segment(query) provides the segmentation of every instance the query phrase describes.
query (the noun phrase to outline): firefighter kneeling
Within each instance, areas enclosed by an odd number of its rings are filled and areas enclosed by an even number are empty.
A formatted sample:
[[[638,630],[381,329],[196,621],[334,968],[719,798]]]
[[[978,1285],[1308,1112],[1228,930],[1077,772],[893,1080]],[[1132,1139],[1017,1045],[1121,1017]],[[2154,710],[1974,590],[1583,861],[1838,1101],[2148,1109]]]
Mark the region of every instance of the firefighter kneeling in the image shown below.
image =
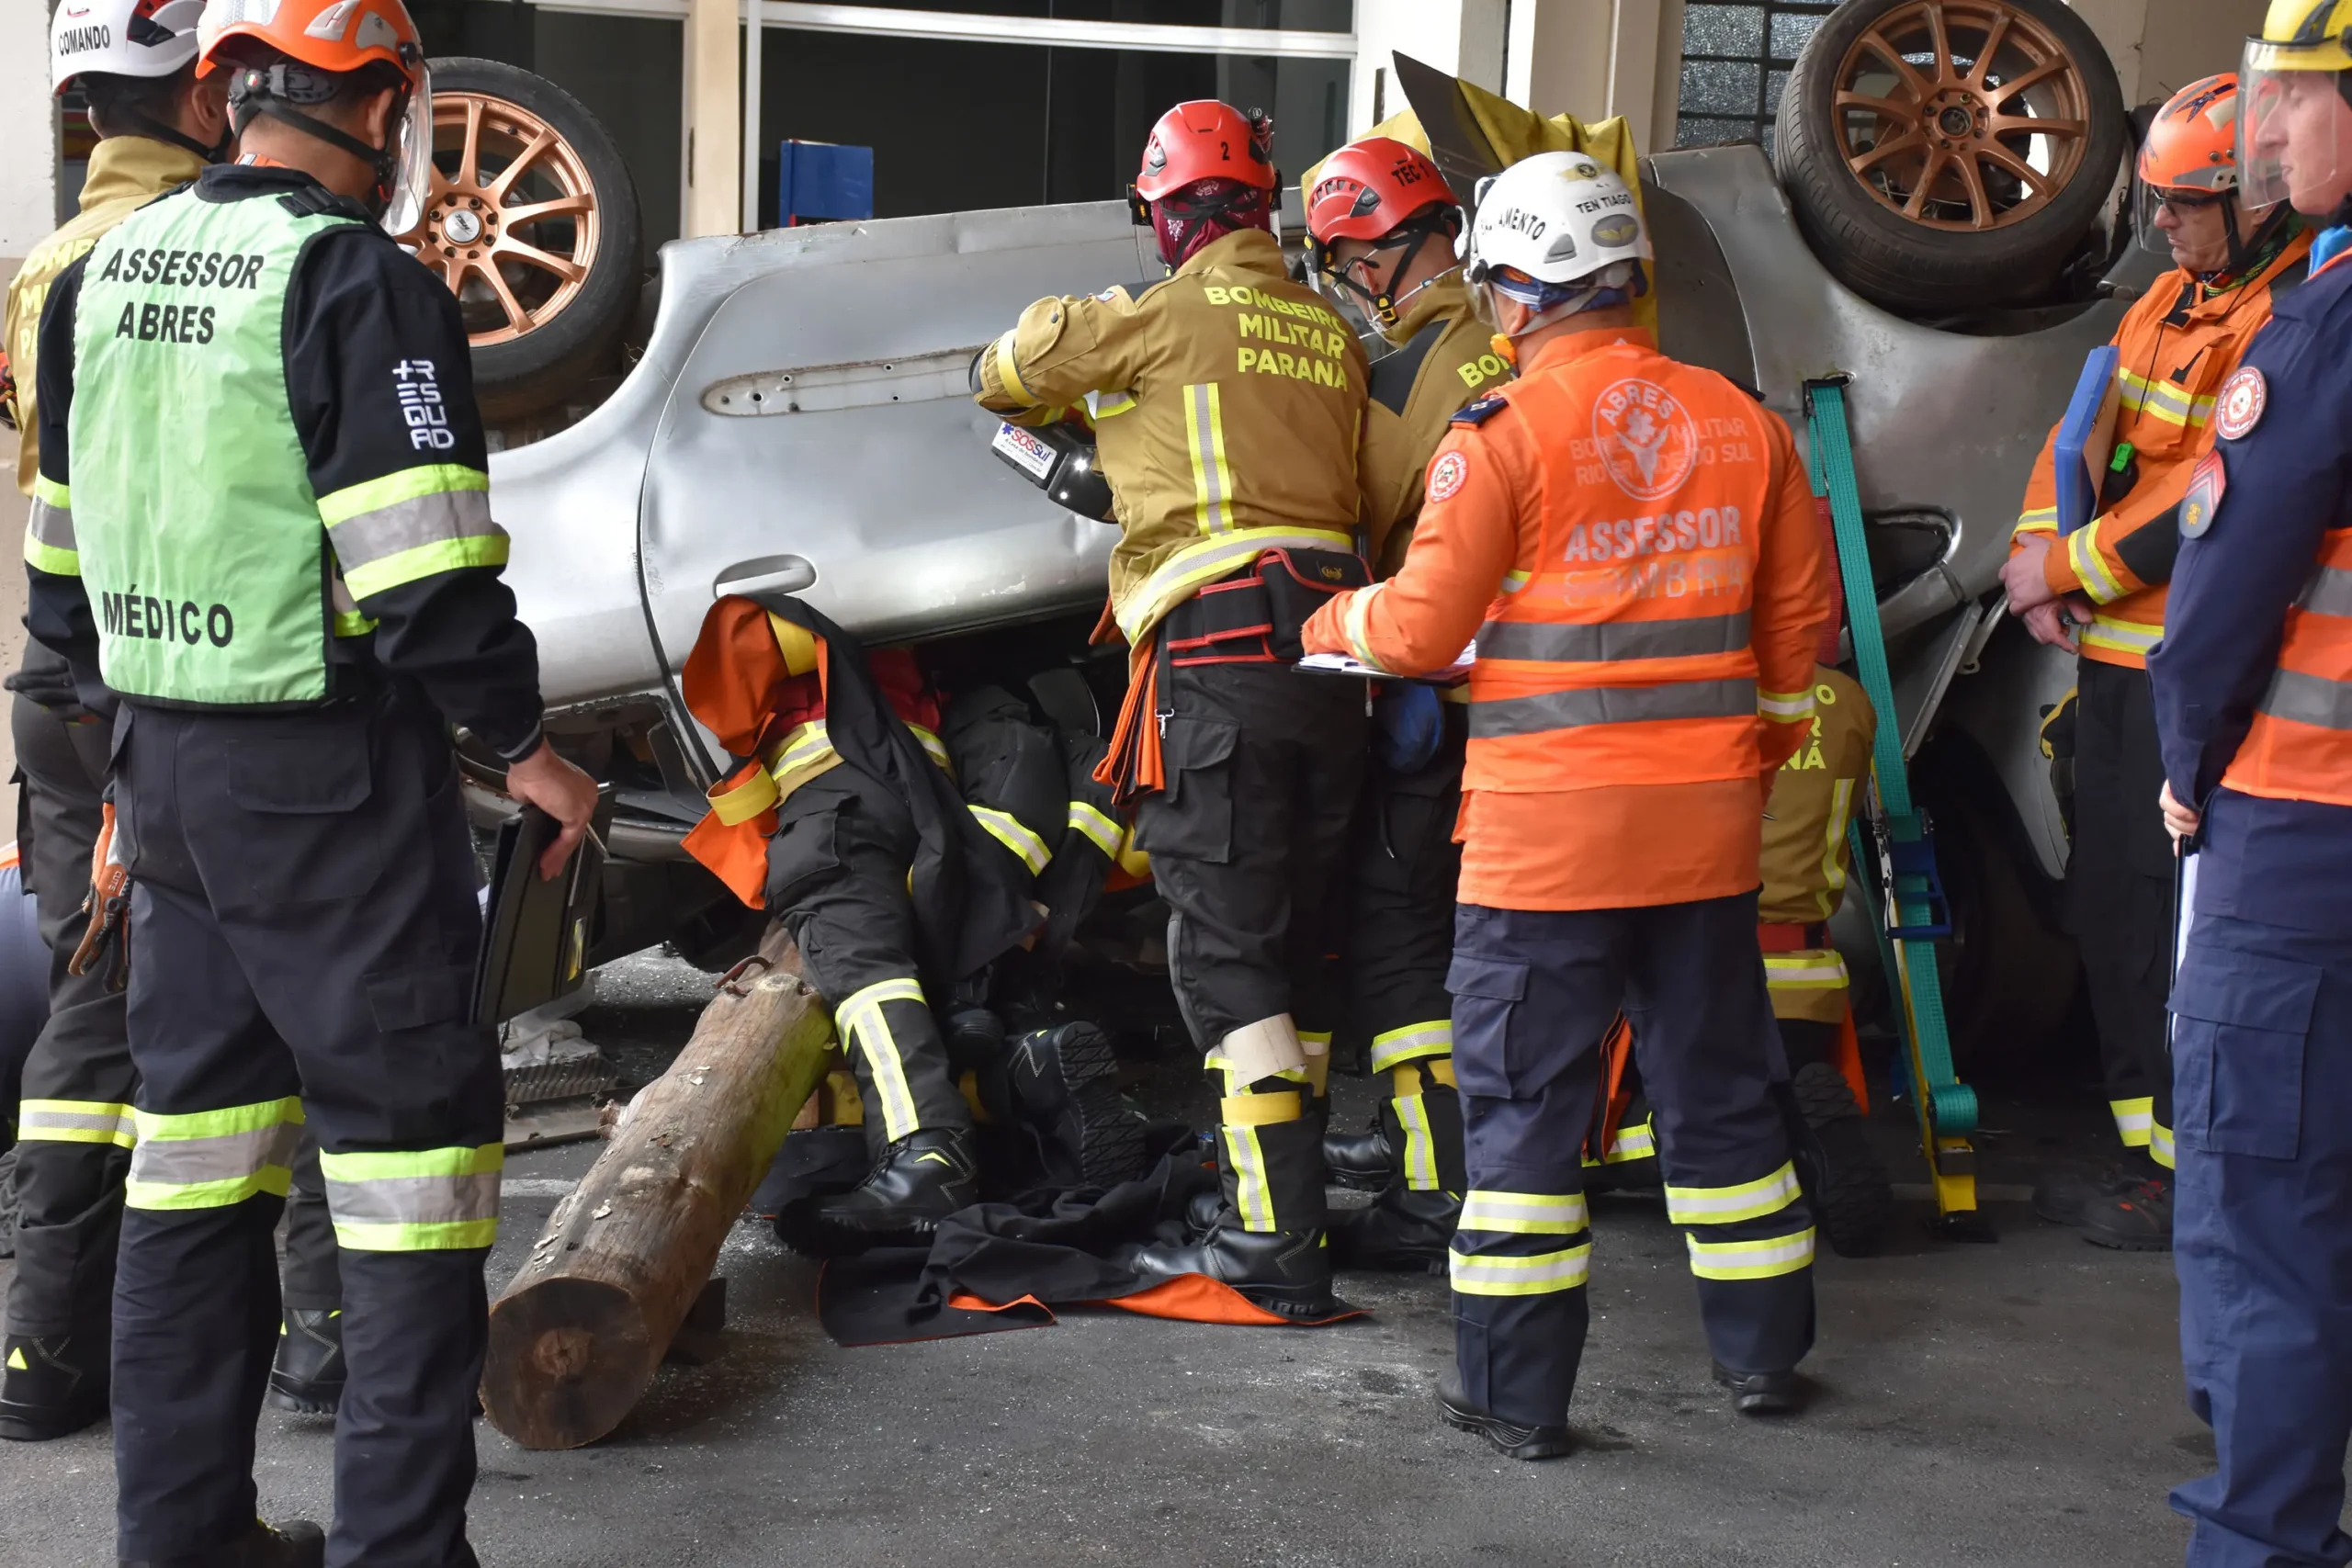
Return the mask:
[[[1588,156],[1559,152],[1527,159],[1500,175],[1477,210],[1467,276],[1514,345],[1521,378],[1463,410],[1428,472],[1428,499],[1400,573],[1323,608],[1306,628],[1309,651],[1343,651],[1403,675],[1447,665],[1476,635],[1462,829],[1464,854],[1450,988],[1470,1186],[1452,1256],[1459,1367],[1439,1392],[1444,1418],[1523,1460],[1567,1452],[1566,1417],[1587,1324],[1588,1225],[1579,1152],[1597,1091],[1598,1046],[1622,1002],[1654,1104],[1669,1215],[1685,1227],[1716,1372],[1743,1413],[1787,1412],[1802,1401],[1794,1369],[1814,1339],[1813,1230],[1772,1086],[1780,1056],[1756,935],[1760,816],[1772,776],[1808,732],[1816,637],[1828,607],[1828,584],[1810,489],[1786,425],[1722,378],[1665,358],[1628,309],[1646,286],[1650,245],[1631,191]]]

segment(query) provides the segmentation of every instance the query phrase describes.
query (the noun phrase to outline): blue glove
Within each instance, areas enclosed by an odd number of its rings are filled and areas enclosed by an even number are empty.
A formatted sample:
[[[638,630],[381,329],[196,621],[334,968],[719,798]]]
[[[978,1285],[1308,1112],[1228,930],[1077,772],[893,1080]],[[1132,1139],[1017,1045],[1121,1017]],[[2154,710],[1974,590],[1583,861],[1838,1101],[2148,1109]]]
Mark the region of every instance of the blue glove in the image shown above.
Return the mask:
[[[1417,682],[1394,681],[1384,683],[1374,702],[1373,755],[1385,770],[1399,774],[1417,773],[1436,756],[1443,741],[1442,703],[1434,688]]]

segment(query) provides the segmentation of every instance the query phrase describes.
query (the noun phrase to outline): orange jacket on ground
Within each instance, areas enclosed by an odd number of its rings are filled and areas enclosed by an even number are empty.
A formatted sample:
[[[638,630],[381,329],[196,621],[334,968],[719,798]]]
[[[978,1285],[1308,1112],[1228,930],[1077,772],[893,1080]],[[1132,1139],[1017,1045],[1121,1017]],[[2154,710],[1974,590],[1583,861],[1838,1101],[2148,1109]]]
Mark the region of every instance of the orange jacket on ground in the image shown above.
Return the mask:
[[[2053,592],[2084,593],[2093,602],[2095,619],[2080,635],[2081,656],[2110,664],[2144,668],[2146,652],[2160,637],[2174,547],[2173,511],[2184,497],[2196,459],[2211,448],[2215,399],[2254,335],[2269,319],[2274,288],[2284,278],[2299,280],[2305,269],[2312,236],[2298,234],[2274,260],[2243,283],[2213,290],[2179,268],[2166,274],[2131,309],[2111,341],[2121,352],[2117,443],[2131,443],[2140,474],[2122,502],[2064,540],[2057,539],[2054,427],[2032,471],[2015,534],[2041,533],[2052,536],[2043,575]]]
[[[1726,896],[1757,888],[1762,809],[1771,776],[1808,733],[1818,632],[1831,612],[1827,568],[1809,484],[1786,424],[1720,376],[1664,357],[1647,333],[1630,327],[1585,331],[1544,344],[1515,381],[1461,412],[1429,470],[1427,499],[1401,572],[1321,609],[1306,630],[1309,651],[1345,651],[1401,674],[1442,668],[1476,637],[1462,814],[1462,901],[1510,909],[1563,909],[1642,906]]]

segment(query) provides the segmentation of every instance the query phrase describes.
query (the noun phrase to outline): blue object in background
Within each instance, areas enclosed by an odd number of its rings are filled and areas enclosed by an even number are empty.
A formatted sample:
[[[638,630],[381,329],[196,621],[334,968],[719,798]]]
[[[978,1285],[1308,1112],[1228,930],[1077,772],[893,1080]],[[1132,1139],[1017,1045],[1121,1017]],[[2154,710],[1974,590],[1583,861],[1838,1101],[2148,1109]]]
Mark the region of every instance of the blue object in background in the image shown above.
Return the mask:
[[[809,220],[866,220],[874,216],[874,151],[868,147],[787,140],[781,145],[777,209],[782,225],[788,226]]]
[[[2067,536],[2098,516],[2105,475],[2115,452],[2114,432],[2118,415],[2120,351],[2112,343],[2090,353],[2060,428],[2053,451],[2059,534]]]

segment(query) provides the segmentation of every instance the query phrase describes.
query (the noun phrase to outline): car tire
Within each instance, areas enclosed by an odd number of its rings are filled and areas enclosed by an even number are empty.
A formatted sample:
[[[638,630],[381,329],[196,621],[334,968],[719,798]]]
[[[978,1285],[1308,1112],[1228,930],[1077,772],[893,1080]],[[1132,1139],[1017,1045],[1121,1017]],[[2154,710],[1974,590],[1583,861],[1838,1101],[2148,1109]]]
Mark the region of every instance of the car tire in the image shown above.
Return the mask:
[[[616,365],[619,341],[638,304],[643,273],[639,211],[632,181],[613,138],[585,107],[553,82],[520,68],[480,58],[450,57],[430,61],[435,126],[435,177],[424,217],[401,240],[458,294],[472,348],[473,381],[485,419],[493,423],[521,418],[561,401],[590,378]]]
[[[1780,102],[1776,122],[1775,167],[1801,224],[1826,267],[1861,297],[1897,313],[1921,315],[2038,303],[2049,298],[2091,229],[2102,220],[2132,134],[2112,63],[2089,26],[2061,0],[1851,0],[1822,22],[1797,59]],[[2038,119],[2060,129],[2048,133],[2018,129]]]

